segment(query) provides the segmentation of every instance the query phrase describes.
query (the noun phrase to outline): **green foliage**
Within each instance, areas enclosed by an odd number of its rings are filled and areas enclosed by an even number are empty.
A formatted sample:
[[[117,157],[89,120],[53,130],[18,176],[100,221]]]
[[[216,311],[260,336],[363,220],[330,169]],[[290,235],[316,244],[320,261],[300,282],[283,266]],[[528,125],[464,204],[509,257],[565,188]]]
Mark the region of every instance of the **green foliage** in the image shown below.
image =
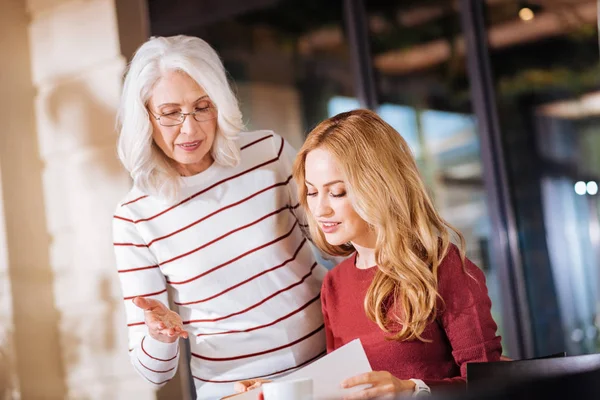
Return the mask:
[[[517,96],[526,93],[552,91],[566,91],[573,95],[579,95],[597,88],[600,83],[600,64],[596,64],[586,69],[580,70],[576,70],[567,67],[549,68],[532,68],[524,69],[511,76],[504,76],[499,78],[498,85],[498,90],[500,95],[510,97]]]

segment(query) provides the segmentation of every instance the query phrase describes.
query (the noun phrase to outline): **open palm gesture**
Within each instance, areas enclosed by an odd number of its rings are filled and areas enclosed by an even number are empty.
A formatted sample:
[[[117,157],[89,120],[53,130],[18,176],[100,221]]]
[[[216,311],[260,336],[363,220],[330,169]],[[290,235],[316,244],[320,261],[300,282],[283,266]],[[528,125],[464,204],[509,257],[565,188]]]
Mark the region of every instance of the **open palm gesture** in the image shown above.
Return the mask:
[[[161,342],[168,343],[174,343],[179,337],[188,338],[188,333],[184,330],[182,320],[179,314],[171,310],[160,301],[153,299],[149,299],[142,297],[135,297],[132,302],[138,307],[144,310],[145,322],[151,337]]]

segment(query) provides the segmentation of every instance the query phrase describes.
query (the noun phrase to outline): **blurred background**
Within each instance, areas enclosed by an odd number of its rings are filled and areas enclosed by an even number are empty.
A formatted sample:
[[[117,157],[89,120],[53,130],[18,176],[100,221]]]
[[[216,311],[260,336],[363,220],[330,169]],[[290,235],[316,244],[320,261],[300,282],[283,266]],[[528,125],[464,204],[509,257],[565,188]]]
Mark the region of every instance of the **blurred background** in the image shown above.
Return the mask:
[[[115,206],[131,185],[116,156],[114,123],[124,69],[134,50],[150,36],[184,34],[203,37],[220,53],[238,94],[248,129],[273,129],[299,148],[307,132],[324,118],[361,106],[374,109],[403,135],[410,144],[427,185],[442,215],[466,235],[468,255],[485,273],[506,356],[528,358],[565,351],[570,355],[600,352],[600,68],[598,37],[598,3],[592,0],[3,0],[0,16],[0,352],[0,399],[152,399],[191,398],[186,370],[157,393],[136,375],[128,360],[124,314],[111,243],[111,219]]]

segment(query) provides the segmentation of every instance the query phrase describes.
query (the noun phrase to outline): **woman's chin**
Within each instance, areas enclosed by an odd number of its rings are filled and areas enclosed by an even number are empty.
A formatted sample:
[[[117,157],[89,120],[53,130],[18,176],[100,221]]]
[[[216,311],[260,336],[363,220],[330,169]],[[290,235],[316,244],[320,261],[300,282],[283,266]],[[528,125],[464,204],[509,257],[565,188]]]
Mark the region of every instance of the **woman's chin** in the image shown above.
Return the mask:
[[[341,246],[347,243],[349,241],[340,239],[341,238],[330,237],[330,235],[325,235],[325,238],[328,244],[332,246]]]

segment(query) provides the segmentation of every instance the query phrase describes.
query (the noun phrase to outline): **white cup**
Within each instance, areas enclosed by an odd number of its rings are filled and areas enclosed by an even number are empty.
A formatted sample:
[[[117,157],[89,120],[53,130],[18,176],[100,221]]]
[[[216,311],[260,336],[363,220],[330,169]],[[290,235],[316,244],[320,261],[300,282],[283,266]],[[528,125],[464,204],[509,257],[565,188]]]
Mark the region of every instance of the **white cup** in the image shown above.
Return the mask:
[[[264,397],[264,400],[313,400],[313,384],[312,379],[299,379],[295,380],[281,381],[266,383],[262,385],[262,389]]]

